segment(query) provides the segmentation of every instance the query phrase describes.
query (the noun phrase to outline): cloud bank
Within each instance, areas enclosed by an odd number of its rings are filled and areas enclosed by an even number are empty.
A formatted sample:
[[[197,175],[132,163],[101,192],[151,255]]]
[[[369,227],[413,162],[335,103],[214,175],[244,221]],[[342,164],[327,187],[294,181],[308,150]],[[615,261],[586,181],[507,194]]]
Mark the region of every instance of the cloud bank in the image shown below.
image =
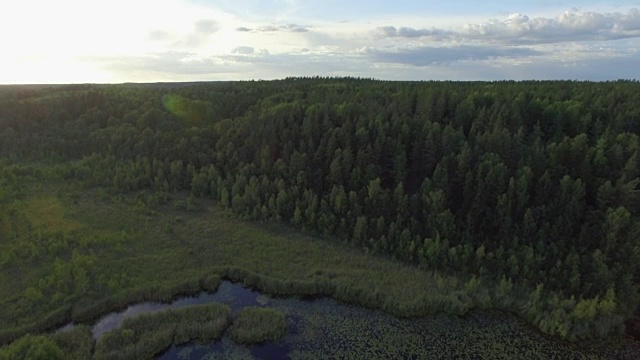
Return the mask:
[[[296,32],[301,33],[309,31],[309,26],[301,25],[291,23],[287,24],[273,25],[274,24],[267,25],[263,25],[256,28],[242,27],[237,27],[236,31],[240,32],[261,33],[276,32],[281,31]]]
[[[417,66],[443,65],[461,61],[473,61],[499,59],[510,59],[525,58],[543,54],[542,52],[527,48],[474,46],[464,45],[459,46],[447,47],[424,46],[409,48],[404,48],[393,51],[387,51],[376,49],[364,49],[362,53],[370,56],[371,60],[377,63],[385,63],[404,64]]]
[[[448,30],[436,28],[419,28],[386,26],[377,28],[377,34],[382,37],[397,38],[435,38],[441,41],[445,40],[454,41],[486,41],[514,45],[525,45],[580,41],[602,41],[640,37],[640,10],[632,9],[626,13],[601,13],[573,10],[565,12],[553,18],[537,17],[531,18],[525,14],[514,13],[502,20],[493,20],[477,24],[467,23],[461,28],[453,30]]]

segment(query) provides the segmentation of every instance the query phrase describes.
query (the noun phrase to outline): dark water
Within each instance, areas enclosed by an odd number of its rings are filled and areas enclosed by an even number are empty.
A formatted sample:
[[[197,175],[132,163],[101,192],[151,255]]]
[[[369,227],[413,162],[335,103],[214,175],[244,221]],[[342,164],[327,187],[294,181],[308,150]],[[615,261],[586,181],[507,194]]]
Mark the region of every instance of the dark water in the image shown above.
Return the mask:
[[[123,311],[107,315],[98,321],[93,328],[94,337],[98,338],[107,331],[117,328],[124,319],[144,313],[155,312],[160,310],[214,302],[228,304],[234,313],[247,306],[260,306],[272,308],[284,312],[287,323],[287,333],[282,339],[276,342],[250,346],[237,345],[226,336],[211,344],[189,344],[172,347],[156,358],[161,360],[260,359],[324,359],[347,358],[370,359],[423,359],[440,358],[503,359],[551,358],[568,359],[585,357],[606,359],[615,358],[640,359],[640,352],[629,348],[608,349],[581,347],[544,336],[517,317],[501,312],[473,312],[463,317],[437,315],[416,319],[401,319],[376,311],[343,304],[331,299],[308,300],[272,298],[229,282],[223,282],[215,294],[203,293],[196,297],[186,297],[170,304],[152,303],[143,303],[131,306]]]
[[[210,345],[189,345],[177,347],[175,345],[162,355],[156,358],[164,360],[175,359],[183,360],[188,359],[248,359],[287,359],[293,347],[285,343],[277,344],[268,344],[254,345],[249,347],[237,345],[227,338],[223,338],[222,340]]]

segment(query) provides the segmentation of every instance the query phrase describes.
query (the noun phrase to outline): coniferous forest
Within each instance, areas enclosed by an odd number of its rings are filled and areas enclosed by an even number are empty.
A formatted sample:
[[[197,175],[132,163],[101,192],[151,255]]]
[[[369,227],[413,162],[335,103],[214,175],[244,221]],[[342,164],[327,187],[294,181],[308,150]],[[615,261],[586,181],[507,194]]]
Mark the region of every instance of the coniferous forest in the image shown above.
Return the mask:
[[[26,176],[38,183],[54,183],[53,178],[78,185],[82,193],[101,188],[113,197],[144,197],[145,204],[160,207],[181,195],[183,199],[173,202],[173,209],[189,209],[211,200],[233,217],[259,224],[274,224],[353,249],[370,257],[388,259],[423,271],[458,278],[471,293],[477,286],[514,299],[501,302],[475,299],[470,308],[491,302],[497,307],[515,312],[546,333],[573,340],[600,339],[621,334],[636,311],[639,300],[640,254],[640,83],[632,81],[598,83],[565,81],[541,82],[390,82],[349,78],[292,78],[278,81],[160,84],[34,86],[0,86],[0,170],[2,174],[0,225],[1,244],[0,271],[14,275],[24,266],[39,262],[36,250],[22,248],[26,242],[11,241],[20,237],[19,216],[10,207],[24,194]],[[55,270],[66,264],[85,270],[86,285],[64,290],[36,281],[27,289],[14,286],[19,298],[41,299],[19,305],[24,314],[58,291],[57,305],[71,305],[109,291],[97,290],[101,281],[90,273],[100,247],[75,252],[71,244],[59,261]],[[25,325],[0,309],[0,319],[7,328]],[[130,287],[125,282],[110,289]]]

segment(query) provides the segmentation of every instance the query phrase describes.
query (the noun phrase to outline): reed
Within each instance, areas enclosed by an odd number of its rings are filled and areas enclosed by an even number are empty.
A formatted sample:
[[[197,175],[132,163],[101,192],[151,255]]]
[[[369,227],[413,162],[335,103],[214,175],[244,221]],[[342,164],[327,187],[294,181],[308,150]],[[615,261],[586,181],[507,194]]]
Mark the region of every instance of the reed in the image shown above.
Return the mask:
[[[229,328],[228,332],[231,339],[240,344],[247,344],[260,343],[268,341],[275,341],[281,338],[286,332],[286,322],[284,313],[274,309],[254,307],[249,307],[240,311]]]
[[[101,360],[150,359],[165,350],[173,344],[181,344],[193,341],[210,342],[221,336],[231,320],[230,307],[219,304],[193,306],[177,310],[172,309],[150,314],[144,314],[137,317],[125,320],[120,328],[105,333],[96,344],[94,359]]]

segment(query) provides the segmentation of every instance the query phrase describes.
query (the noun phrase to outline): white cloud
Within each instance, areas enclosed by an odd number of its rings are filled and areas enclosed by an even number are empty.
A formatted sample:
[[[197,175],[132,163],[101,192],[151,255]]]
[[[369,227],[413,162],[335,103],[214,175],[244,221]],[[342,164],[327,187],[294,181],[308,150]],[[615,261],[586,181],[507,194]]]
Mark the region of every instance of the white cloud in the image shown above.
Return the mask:
[[[259,33],[263,33],[283,31],[296,32],[301,33],[309,31],[309,26],[302,25],[291,23],[287,24],[279,24],[281,25],[271,24],[258,26],[257,28],[251,28],[243,26],[241,27],[237,27],[235,31],[244,32]]]
[[[192,30],[185,34],[180,34],[177,40],[173,41],[170,46],[172,48],[196,48],[207,43],[211,36],[220,30],[218,22],[212,19],[202,19],[194,22]]]
[[[195,30],[195,32],[205,35],[209,35],[214,33],[218,31],[219,30],[219,26],[217,22],[215,20],[211,19],[203,19],[195,22],[194,26]]]
[[[147,40],[152,41],[164,41],[168,40],[171,36],[168,32],[160,30],[156,30],[149,33],[147,37]]]
[[[513,45],[532,44],[541,44],[577,41],[612,40],[624,38],[633,38],[640,37],[640,10],[632,9],[625,13],[599,13],[573,9],[554,17],[537,17],[531,18],[525,14],[514,13],[501,20],[494,20],[478,23],[468,23],[458,29],[448,30],[437,28],[419,28],[386,26],[378,28],[377,35],[393,38],[427,38],[434,37],[440,40],[446,39],[450,41],[475,41],[494,42]]]
[[[393,63],[417,66],[444,65],[461,61],[470,61],[489,60],[505,58],[511,59],[526,58],[542,55],[541,52],[528,48],[510,47],[476,46],[461,45],[461,46],[438,47],[430,46],[422,46],[410,48],[404,48],[388,51],[368,48],[361,52],[369,56],[374,62],[381,63]]]
[[[253,47],[245,46],[241,46],[234,48],[231,52],[232,54],[236,54],[249,55],[254,53],[255,51]]]
[[[447,36],[452,34],[451,32],[442,29],[438,29],[433,27],[429,29],[424,28],[420,29],[416,29],[408,27],[403,27],[397,28],[393,26],[386,26],[378,28],[378,30],[381,36],[386,37],[409,38],[432,37],[439,37],[445,35]]]

